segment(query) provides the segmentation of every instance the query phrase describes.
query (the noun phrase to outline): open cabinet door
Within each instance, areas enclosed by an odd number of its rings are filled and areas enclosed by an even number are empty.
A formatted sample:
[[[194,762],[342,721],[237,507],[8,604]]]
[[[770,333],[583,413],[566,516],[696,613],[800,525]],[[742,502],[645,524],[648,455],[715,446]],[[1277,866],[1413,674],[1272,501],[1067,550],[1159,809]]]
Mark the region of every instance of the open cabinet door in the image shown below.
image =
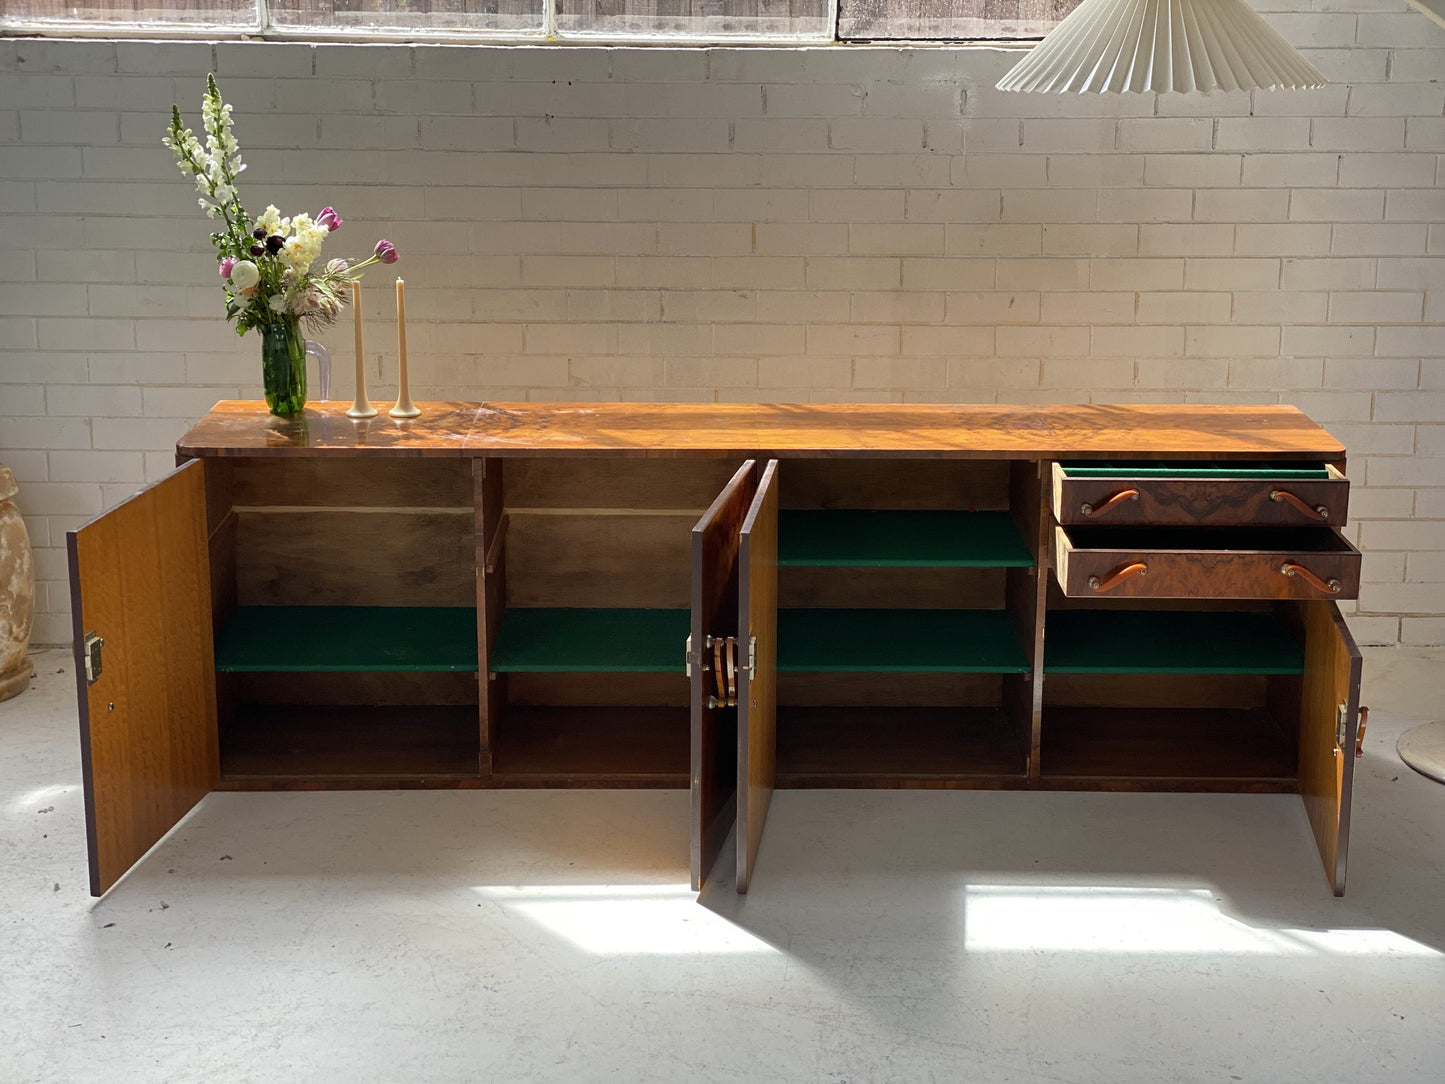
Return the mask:
[[[68,536],[91,894],[101,895],[218,783],[219,763],[203,461],[194,461]]]
[[[736,791],[736,717],[734,711],[720,702],[709,640],[738,636],[738,556],[741,529],[756,490],[755,462],[749,459],[741,466],[692,530],[691,627],[687,650],[687,663],[691,684],[691,878],[693,890],[700,890],[734,822]]]
[[[748,890],[775,784],[776,772],[776,708],[778,509],[777,460],[767,463],[741,532],[739,559],[739,618],[741,629],[737,642],[738,669],[737,848],[736,890],[741,894]]]
[[[1332,891],[1338,896],[1344,893],[1351,796],[1358,729],[1361,655],[1335,603],[1324,601],[1308,603],[1305,618],[1305,668],[1299,750],[1299,788]]]

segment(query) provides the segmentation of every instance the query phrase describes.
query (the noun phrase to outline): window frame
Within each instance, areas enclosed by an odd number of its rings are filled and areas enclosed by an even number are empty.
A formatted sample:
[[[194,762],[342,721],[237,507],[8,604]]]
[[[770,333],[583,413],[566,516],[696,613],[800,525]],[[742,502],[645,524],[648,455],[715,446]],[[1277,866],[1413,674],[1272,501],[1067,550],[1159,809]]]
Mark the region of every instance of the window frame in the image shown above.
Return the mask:
[[[331,28],[315,26],[278,26],[270,19],[270,0],[254,0],[256,19],[248,24],[127,22],[99,23],[65,20],[32,20],[12,25],[0,25],[0,37],[21,37],[111,39],[256,41],[282,43],[428,45],[519,45],[557,47],[642,47],[709,48],[787,46],[852,46],[887,45],[929,48],[1038,42],[1042,37],[909,38],[882,35],[844,38],[840,36],[841,0],[827,0],[826,28],[815,33],[784,33],[723,35],[563,31],[557,24],[558,0],[544,0],[542,26],[535,30],[472,29],[403,31],[397,28]]]

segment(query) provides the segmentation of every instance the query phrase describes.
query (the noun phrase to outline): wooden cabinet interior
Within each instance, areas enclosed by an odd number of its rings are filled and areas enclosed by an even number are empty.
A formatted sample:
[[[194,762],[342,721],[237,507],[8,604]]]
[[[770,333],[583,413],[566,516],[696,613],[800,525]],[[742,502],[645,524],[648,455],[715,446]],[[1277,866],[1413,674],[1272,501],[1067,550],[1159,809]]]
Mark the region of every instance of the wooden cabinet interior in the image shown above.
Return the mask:
[[[221,404],[182,442],[195,502],[196,531],[204,534],[214,645],[213,765],[220,789],[364,787],[691,787],[693,884],[705,879],[730,829],[739,828],[737,888],[747,887],[773,786],[1263,791],[1301,793],[1334,891],[1343,889],[1360,659],[1332,600],[1277,572],[1287,545],[1341,562],[1342,597],[1351,597],[1359,557],[1338,534],[1347,495],[1343,448],[1287,408],[959,408],[952,417],[927,408],[753,408],[509,406],[449,410],[373,431],[324,409],[294,431],[244,404]],[[1066,566],[1097,552],[1102,563],[1150,553],[1236,551],[1268,553],[1263,587],[1233,572],[1198,576],[1187,590],[1092,589]],[[650,418],[674,426],[653,441],[628,429]],[[120,848],[97,890],[137,857]],[[102,588],[76,597],[78,630]],[[1296,502],[1271,498],[1284,481],[1305,495]],[[1308,519],[1317,502],[1332,509],[1327,525]],[[1076,510],[1109,506],[1112,524]],[[734,684],[717,680],[729,656]]]

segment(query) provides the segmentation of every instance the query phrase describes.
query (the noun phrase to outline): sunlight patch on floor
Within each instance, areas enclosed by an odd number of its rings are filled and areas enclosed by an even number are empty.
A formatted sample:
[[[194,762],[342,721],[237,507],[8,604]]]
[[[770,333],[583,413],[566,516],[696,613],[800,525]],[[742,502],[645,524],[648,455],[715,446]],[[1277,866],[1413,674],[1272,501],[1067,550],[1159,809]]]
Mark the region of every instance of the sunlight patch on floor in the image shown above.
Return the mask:
[[[570,885],[477,887],[474,891],[508,910],[525,917],[590,953],[598,955],[688,955],[770,953],[779,950],[697,903],[695,894],[687,884],[673,885]]]
[[[1221,912],[1212,891],[1202,888],[1051,886],[968,886],[964,891],[965,949],[970,952],[1067,952],[1298,956],[1386,956],[1439,957],[1441,952],[1388,929],[1274,929],[1250,926]]]

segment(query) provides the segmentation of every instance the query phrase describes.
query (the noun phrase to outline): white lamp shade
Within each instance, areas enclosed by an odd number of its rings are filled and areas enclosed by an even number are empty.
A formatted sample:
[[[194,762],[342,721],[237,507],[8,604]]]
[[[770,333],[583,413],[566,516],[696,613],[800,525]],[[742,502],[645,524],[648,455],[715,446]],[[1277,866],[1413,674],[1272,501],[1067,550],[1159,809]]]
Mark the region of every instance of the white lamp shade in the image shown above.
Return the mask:
[[[1325,77],[1242,0],[1085,0],[997,83],[999,90],[1049,92],[1202,92],[1284,88],[1299,89],[1324,87]]]

